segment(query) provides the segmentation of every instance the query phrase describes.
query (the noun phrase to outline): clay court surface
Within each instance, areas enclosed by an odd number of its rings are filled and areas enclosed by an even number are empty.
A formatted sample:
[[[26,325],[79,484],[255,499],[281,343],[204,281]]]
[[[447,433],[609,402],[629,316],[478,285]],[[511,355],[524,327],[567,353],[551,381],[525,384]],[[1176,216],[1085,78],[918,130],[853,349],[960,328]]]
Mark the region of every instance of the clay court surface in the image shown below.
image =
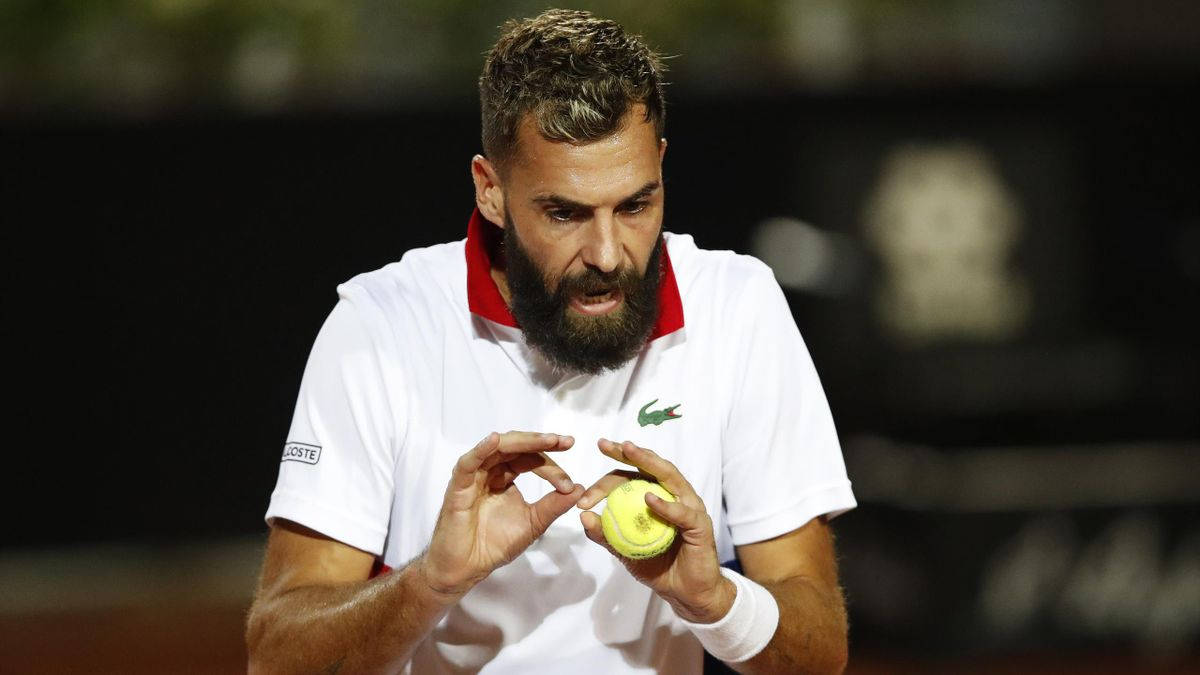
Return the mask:
[[[245,652],[242,640],[244,608],[236,605],[174,610],[163,608],[0,617],[0,660],[6,673],[109,673],[140,674],[185,673],[202,675],[245,672]],[[874,653],[853,653],[848,673],[859,675],[879,675],[895,673],[998,673],[1030,673],[1034,674],[1081,673],[1108,675],[1136,673],[1181,675],[1200,672],[1200,658],[1159,665],[1144,662],[1133,654],[1032,654],[938,660]]]

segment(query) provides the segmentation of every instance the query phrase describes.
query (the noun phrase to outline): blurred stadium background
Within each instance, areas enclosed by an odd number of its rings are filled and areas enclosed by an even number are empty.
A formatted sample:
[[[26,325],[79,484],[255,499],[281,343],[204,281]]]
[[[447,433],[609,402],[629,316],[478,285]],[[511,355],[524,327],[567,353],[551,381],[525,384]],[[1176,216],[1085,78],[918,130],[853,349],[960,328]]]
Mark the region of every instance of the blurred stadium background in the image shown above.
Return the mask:
[[[1200,302],[1200,104],[1200,2],[1112,0],[779,0],[655,3],[613,0],[582,5],[619,20],[671,56],[667,229],[694,234],[701,246],[750,252],[770,263],[784,287],[830,396],[861,508],[835,521],[852,624],[852,672],[1200,672]],[[235,672],[244,668],[241,628],[266,534],[262,519],[307,351],[343,280],[398,258],[405,249],[461,237],[471,205],[467,160],[479,147],[474,79],[503,19],[536,14],[544,4],[355,0],[4,0],[0,5],[0,131],[10,392],[3,547],[0,553],[0,663],[6,672]]]

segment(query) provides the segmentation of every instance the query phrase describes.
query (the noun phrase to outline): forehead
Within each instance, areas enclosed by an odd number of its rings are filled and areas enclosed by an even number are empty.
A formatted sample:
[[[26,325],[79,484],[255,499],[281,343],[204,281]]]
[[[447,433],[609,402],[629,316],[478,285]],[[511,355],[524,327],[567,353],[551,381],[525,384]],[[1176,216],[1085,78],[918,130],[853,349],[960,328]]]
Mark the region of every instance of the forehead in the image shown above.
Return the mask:
[[[590,204],[600,204],[613,199],[622,199],[659,176],[659,141],[653,123],[645,120],[645,107],[639,104],[632,107],[615,132],[599,140],[581,143],[548,140],[539,133],[536,122],[531,115],[524,116],[518,129],[516,154],[510,168],[508,181],[512,190],[532,196],[549,193]]]

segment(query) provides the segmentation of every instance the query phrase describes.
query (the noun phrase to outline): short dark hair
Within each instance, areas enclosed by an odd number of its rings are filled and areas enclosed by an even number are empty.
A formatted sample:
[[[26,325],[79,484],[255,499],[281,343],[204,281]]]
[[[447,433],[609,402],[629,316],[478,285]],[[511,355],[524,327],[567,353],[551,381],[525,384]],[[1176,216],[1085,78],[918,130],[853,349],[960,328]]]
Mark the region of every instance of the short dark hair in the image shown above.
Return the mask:
[[[531,113],[541,135],[549,140],[582,143],[602,139],[614,133],[632,105],[640,103],[646,106],[645,120],[653,123],[659,139],[665,131],[664,67],[661,57],[638,36],[629,34],[615,21],[598,18],[586,11],[551,9],[532,19],[506,21],[499,38],[486,57],[479,83],[482,118],[482,141],[485,154],[501,168],[515,155],[518,129],[526,113]]]

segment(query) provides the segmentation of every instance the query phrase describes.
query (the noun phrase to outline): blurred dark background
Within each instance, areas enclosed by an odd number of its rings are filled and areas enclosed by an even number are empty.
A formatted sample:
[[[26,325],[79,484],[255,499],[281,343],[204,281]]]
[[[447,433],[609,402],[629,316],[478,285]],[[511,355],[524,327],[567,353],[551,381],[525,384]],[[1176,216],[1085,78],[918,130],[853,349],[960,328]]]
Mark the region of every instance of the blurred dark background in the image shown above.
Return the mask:
[[[860,508],[835,521],[852,624],[852,671],[1200,671],[1200,327],[1200,173],[1199,169],[1200,5],[1188,2],[794,0],[653,4],[610,1],[585,6],[623,22],[670,56],[667,230],[693,234],[700,245],[758,255],[775,269],[830,396]],[[239,632],[266,530],[262,520],[307,352],[342,280],[397,259],[409,248],[463,237],[472,202],[467,162],[480,149],[474,78],[502,20],[541,11],[536,3],[378,2],[179,0],[7,1],[0,8],[0,187],[3,191],[11,444],[0,582],[0,661],[36,670],[228,671],[242,664]]]

